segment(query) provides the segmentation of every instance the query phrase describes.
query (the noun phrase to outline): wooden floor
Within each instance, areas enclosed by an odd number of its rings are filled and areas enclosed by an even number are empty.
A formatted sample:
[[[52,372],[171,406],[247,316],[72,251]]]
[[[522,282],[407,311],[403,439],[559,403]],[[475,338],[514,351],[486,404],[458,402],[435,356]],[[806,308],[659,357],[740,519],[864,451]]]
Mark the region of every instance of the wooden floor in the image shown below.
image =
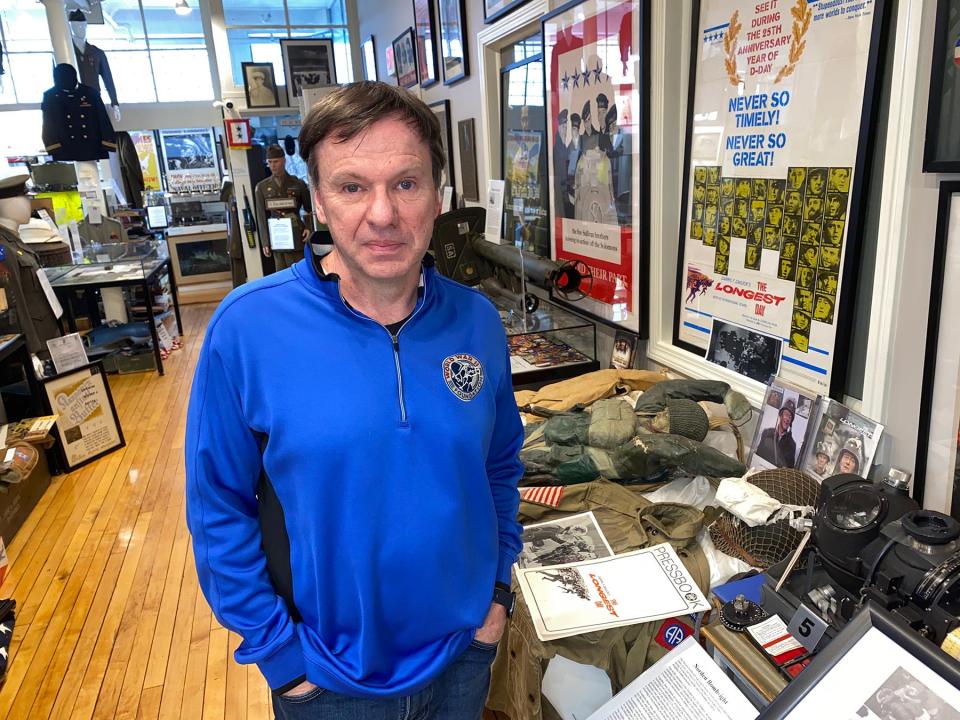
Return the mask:
[[[74,473],[56,479],[7,548],[11,565],[0,595],[17,599],[17,616],[6,681],[0,691],[0,718],[39,720],[47,718],[82,720],[89,718],[150,719],[162,718],[252,720],[272,718],[269,690],[256,667],[235,664],[232,654],[241,639],[218,624],[200,592],[185,520],[183,438],[190,383],[205,328],[215,304],[184,306],[184,346],[165,361],[166,376],[149,373],[110,376],[110,384],[128,445]]]

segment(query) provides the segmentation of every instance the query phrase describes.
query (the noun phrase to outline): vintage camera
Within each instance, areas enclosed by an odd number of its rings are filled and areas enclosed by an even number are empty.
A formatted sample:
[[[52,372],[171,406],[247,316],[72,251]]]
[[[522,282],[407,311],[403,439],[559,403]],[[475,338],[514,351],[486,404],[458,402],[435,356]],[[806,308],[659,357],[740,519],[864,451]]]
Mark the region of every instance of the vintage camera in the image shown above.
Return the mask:
[[[770,569],[763,591],[764,607],[789,619],[801,602],[816,610],[834,631],[839,630],[868,599],[902,618],[919,633],[939,645],[960,621],[960,523],[942,513],[924,510],[906,494],[906,487],[884,483],[874,483],[853,475],[837,475],[822,482],[809,546],[778,592],[774,589],[783,572],[788,569],[789,558]]]

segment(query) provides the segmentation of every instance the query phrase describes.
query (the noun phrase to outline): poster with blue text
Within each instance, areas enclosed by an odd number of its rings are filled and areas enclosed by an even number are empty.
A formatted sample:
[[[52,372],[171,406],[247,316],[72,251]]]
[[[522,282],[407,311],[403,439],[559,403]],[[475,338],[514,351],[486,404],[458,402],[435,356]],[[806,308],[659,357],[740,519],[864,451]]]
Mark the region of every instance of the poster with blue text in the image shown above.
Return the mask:
[[[827,395],[836,355],[838,307],[843,287],[844,257],[850,246],[850,218],[856,203],[854,188],[869,72],[872,66],[871,46],[878,3],[873,0],[767,0],[760,2],[702,0],[700,5],[688,156],[688,173],[685,180],[675,342],[750,377],[750,363],[778,367],[781,378]],[[753,358],[765,352],[779,354],[779,358]]]

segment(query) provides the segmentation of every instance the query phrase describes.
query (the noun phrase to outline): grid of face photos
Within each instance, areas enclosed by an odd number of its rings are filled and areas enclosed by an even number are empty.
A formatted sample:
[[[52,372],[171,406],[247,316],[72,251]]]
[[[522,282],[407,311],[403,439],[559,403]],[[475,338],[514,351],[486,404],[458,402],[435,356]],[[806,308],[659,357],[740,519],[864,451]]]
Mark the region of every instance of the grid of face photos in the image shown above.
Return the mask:
[[[833,324],[838,289],[842,244],[848,211],[851,167],[789,167],[786,179],[723,177],[720,166],[699,166],[694,169],[694,182],[690,238],[715,249],[714,272],[724,274],[729,272],[731,237],[746,239],[745,270],[760,270],[762,249],[779,252],[778,277],[796,283],[790,338],[790,348],[807,352],[812,321]]]

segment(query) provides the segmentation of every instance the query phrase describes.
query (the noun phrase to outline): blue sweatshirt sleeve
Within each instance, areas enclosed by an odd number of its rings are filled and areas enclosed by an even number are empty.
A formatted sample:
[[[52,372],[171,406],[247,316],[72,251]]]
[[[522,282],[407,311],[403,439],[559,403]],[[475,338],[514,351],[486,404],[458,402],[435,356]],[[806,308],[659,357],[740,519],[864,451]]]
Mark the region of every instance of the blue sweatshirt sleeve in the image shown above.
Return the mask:
[[[522,527],[517,521],[519,501],[518,483],[525,469],[518,456],[525,436],[513,392],[508,348],[506,348],[506,362],[497,388],[495,425],[486,464],[486,468],[499,524],[499,556],[496,581],[508,585],[511,581],[511,569],[522,546],[521,537]]]
[[[242,636],[242,642],[234,655],[238,663],[256,663],[272,689],[281,687],[305,675],[305,664],[297,631],[283,600],[277,595],[269,579],[262,545],[255,488],[261,471],[260,445],[244,416],[237,386],[218,348],[215,320],[207,335],[196,369],[189,405],[186,432],[186,514],[201,588],[220,624]]]

